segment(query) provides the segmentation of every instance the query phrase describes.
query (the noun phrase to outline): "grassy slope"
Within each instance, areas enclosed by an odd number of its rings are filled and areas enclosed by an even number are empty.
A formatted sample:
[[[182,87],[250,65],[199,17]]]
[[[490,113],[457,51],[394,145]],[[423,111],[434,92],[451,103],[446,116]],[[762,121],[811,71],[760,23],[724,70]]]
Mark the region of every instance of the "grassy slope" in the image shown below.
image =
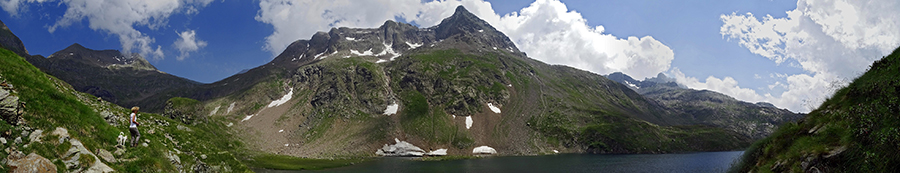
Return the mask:
[[[744,148],[750,144],[750,140],[732,132],[723,129],[703,126],[661,126],[636,118],[640,117],[654,120],[664,113],[652,107],[635,93],[612,92],[603,85],[620,86],[612,81],[599,79],[599,75],[558,66],[550,66],[543,64],[530,64],[518,59],[501,57],[493,54],[479,55],[464,54],[453,50],[441,50],[412,56],[410,60],[420,62],[412,64],[409,68],[421,68],[427,74],[436,74],[438,78],[451,81],[450,83],[467,82],[467,80],[480,80],[479,76],[489,76],[505,83],[513,83],[520,87],[524,85],[540,85],[547,90],[543,97],[551,102],[543,106],[537,101],[529,101],[519,98],[511,98],[509,102],[527,102],[549,113],[527,112],[523,116],[532,129],[542,133],[545,141],[553,145],[578,148],[583,147],[594,153],[652,153],[694,151],[729,150]],[[415,135],[440,143],[449,143],[458,148],[467,147],[472,141],[447,121],[447,114],[441,109],[449,105],[435,105],[438,96],[424,94],[414,90],[405,89],[401,86],[395,90],[400,92],[405,105],[402,122],[404,130]],[[506,87],[498,82],[494,85],[482,83],[473,83],[481,98],[498,98]],[[467,66],[454,66],[446,61],[448,57],[454,60],[466,62]],[[531,70],[545,82],[540,82],[524,73]],[[401,81],[401,78],[395,77],[392,81]],[[450,100],[462,96],[450,96]],[[495,77],[490,74],[503,74]],[[504,118],[515,117],[514,114]]]
[[[786,171],[797,172],[815,169],[831,172],[893,172],[900,169],[900,122],[900,73],[900,48],[891,54],[874,63],[869,70],[846,87],[841,89],[804,119],[799,122],[786,124],[781,127],[771,136],[755,143],[745,154],[742,163],[732,168],[732,172],[779,172]],[[840,148],[847,149],[840,153]]]
[[[105,149],[111,151],[115,151],[116,137],[121,132],[127,133],[127,124],[109,125],[97,111],[108,110],[116,116],[127,116],[129,110],[104,102],[93,102],[95,97],[75,91],[66,83],[42,72],[14,53],[4,49],[0,51],[1,76],[16,88],[21,101],[26,102],[26,112],[24,116],[29,126],[49,132],[58,127],[65,127],[73,137],[83,142],[89,150]],[[242,144],[232,141],[220,120],[213,119],[209,123],[192,126],[182,124],[156,114],[142,113],[140,119],[144,123],[141,127],[143,139],[150,140],[149,147],[129,148],[127,152],[116,159],[134,160],[107,164],[118,171],[127,172],[139,172],[143,170],[153,170],[165,172],[175,171],[175,166],[165,157],[165,153],[178,149],[184,153],[178,155],[187,170],[199,160],[211,166],[226,167],[231,171],[240,172],[250,171],[247,167],[236,160],[233,154]],[[67,148],[65,144],[57,144],[47,136],[42,143],[33,143],[28,147],[18,147],[26,153],[35,152],[55,162],[61,171],[66,167],[58,160]],[[2,131],[20,132],[5,124]],[[200,154],[206,154],[208,159],[198,160]],[[174,140],[166,139],[166,133]],[[153,134],[149,133],[150,128],[154,130]]]

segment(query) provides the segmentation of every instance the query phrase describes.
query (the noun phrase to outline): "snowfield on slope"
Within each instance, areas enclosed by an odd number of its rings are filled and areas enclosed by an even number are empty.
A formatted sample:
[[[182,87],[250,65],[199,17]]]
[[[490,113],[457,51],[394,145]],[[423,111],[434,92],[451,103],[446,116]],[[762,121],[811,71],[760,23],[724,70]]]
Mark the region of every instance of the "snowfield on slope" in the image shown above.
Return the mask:
[[[397,103],[394,103],[388,106],[387,107],[383,114],[386,115],[392,115],[397,113],[399,106]]]
[[[279,106],[287,102],[292,99],[293,92],[293,88],[291,88],[289,92],[281,98],[277,100],[272,101],[271,103],[267,105],[267,108],[276,107],[274,106]]]
[[[493,105],[492,103],[488,103],[487,105],[489,106],[490,110],[494,112],[495,113],[501,113],[501,110]]]

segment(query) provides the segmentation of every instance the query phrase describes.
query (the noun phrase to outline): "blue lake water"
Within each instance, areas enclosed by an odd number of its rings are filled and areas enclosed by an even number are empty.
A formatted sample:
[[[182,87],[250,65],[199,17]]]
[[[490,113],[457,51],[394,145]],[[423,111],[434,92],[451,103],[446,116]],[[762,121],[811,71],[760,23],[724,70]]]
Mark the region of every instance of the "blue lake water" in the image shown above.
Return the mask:
[[[724,172],[742,155],[744,151],[728,151],[726,152],[705,152],[678,154],[631,154],[609,155],[573,154],[547,155],[543,156],[525,156],[493,157],[474,159],[443,161],[416,161],[409,158],[383,158],[346,167],[313,171],[287,171],[255,170],[259,172],[346,172],[350,173],[373,172],[475,172],[498,173],[508,172],[512,173],[527,172],[556,172],[560,173],[579,172],[626,172],[630,173],[653,172],[676,172],[691,173]]]

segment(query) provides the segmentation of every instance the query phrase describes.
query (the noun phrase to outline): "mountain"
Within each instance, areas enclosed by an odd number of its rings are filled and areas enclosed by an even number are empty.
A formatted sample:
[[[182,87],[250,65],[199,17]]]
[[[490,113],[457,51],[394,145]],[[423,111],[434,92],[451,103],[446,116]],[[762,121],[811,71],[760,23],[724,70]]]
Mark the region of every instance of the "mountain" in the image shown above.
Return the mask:
[[[270,62],[210,84],[200,84],[157,71],[142,58],[134,56],[122,56],[114,52],[89,50],[76,44],[49,57],[28,58],[29,62],[51,75],[71,84],[76,90],[85,91],[124,106],[139,105],[153,112],[163,112],[163,116],[178,119],[187,126],[193,126],[193,121],[222,128],[246,145],[241,147],[251,153],[241,162],[267,165],[259,160],[278,162],[281,155],[309,158],[335,158],[371,156],[386,145],[401,140],[430,151],[445,148],[450,155],[472,155],[473,147],[490,146],[502,155],[533,155],[559,152],[578,153],[658,153],[732,150],[747,147],[752,139],[732,130],[701,123],[681,111],[649,98],[601,75],[565,66],[551,65],[529,58],[505,35],[461,6],[453,14],[434,27],[419,28],[409,24],[387,21],[378,28],[334,28],[327,32],[318,32],[309,39],[295,41]],[[214,123],[203,123],[205,118]],[[233,139],[225,135],[223,140]]]
[[[732,168],[731,172],[893,172],[900,169],[900,135],[898,131],[900,127],[900,107],[898,103],[900,99],[900,49],[895,49],[891,54],[873,63],[867,71],[847,86],[837,91],[821,105],[798,122],[784,124],[769,137],[758,141],[745,152],[741,163]]]
[[[199,86],[200,83],[172,75],[159,71],[146,60],[137,54],[126,55],[116,50],[94,50],[86,48],[76,43],[45,58],[41,56],[27,56],[26,59],[44,72],[54,76],[70,84],[78,91],[87,93],[122,106],[139,106],[153,110],[161,110],[163,104],[143,104],[143,100],[160,93],[171,90],[179,90]]]
[[[0,21],[0,47],[4,48],[24,57],[29,56],[28,52],[25,48],[21,40],[15,35],[12,32],[5,24]]]
[[[228,132],[225,123],[221,118],[212,118],[203,123],[193,125],[185,124],[161,115],[141,112],[138,119],[140,123],[141,141],[137,147],[125,147],[118,142],[119,138],[128,136],[128,118],[130,110],[108,102],[100,100],[89,94],[76,91],[72,86],[61,80],[41,71],[16,53],[2,48],[0,52],[0,99],[0,146],[0,156],[3,160],[0,172],[37,172],[41,171],[56,172],[188,172],[250,172],[250,168],[237,159],[245,157],[244,153],[238,152],[242,144]]]
[[[805,115],[791,112],[785,109],[780,109],[769,103],[762,102],[756,103],[751,103],[740,101],[734,98],[714,91],[690,89],[676,82],[673,78],[669,78],[661,73],[653,78],[648,78],[642,81],[636,80],[629,76],[620,72],[608,74],[607,78],[628,86],[642,95],[678,112],[698,123],[733,130],[752,139],[761,139],[771,134],[779,125],[798,120]]]
[[[340,156],[371,155],[385,144],[394,143],[394,137],[428,150],[444,148],[452,155],[471,155],[472,148],[483,145],[491,146],[503,155],[530,155],[557,151],[582,153],[658,153],[692,151],[730,150],[748,146],[750,138],[722,128],[700,125],[655,101],[646,98],[622,85],[599,75],[565,66],[549,65],[527,57],[503,34],[460,6],[453,15],[434,27],[424,28],[388,21],[380,27],[371,29],[337,28],[315,34],[308,40],[295,41],[269,63],[211,84],[201,86],[196,91],[184,92],[182,96],[202,101],[211,116],[222,116],[232,120],[249,147],[262,152],[316,158],[329,158]]]

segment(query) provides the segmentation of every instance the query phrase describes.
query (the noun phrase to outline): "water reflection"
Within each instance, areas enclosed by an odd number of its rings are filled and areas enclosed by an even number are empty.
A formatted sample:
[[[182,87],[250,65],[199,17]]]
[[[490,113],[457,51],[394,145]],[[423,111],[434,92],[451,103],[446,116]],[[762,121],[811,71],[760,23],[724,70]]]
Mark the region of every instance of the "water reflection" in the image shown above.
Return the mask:
[[[501,173],[508,172],[512,173],[527,172],[682,172],[686,173],[707,172],[725,172],[735,160],[742,155],[744,151],[730,151],[726,152],[705,152],[681,154],[642,154],[608,155],[569,154],[538,156],[492,157],[488,158],[447,161],[415,161],[408,158],[384,158],[351,166],[326,170],[310,171],[291,171],[255,170],[259,172],[283,173],[294,172],[345,172],[352,173],[375,172],[482,172]]]

